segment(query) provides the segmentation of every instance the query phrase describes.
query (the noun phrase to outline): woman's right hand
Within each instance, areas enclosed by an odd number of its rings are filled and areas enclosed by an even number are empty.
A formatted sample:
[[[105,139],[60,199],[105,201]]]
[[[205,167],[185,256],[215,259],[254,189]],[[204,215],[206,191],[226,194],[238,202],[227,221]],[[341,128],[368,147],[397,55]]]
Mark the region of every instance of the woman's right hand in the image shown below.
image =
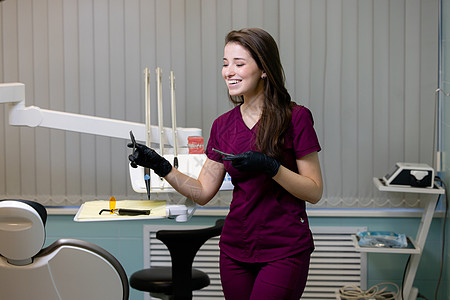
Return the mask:
[[[127,157],[130,161],[130,165],[135,169],[138,165],[140,166],[152,169],[156,172],[155,173],[161,177],[165,177],[172,170],[172,166],[165,158],[161,156],[152,149],[142,144],[136,143],[137,144],[129,143],[127,146],[130,148],[134,148],[134,152]]]

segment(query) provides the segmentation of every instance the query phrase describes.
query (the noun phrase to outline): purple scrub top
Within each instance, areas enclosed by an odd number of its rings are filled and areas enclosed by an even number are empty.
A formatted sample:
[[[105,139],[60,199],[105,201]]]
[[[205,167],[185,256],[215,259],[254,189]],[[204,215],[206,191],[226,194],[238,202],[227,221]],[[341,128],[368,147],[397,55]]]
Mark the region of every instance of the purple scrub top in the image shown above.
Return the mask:
[[[314,245],[305,209],[305,202],[295,197],[289,193],[272,179],[264,173],[241,172],[232,167],[231,162],[222,160],[221,155],[212,151],[212,147],[227,153],[239,154],[251,150],[256,151],[254,143],[258,123],[251,130],[245,125],[240,112],[240,105],[235,108],[217,118],[213,123],[206,151],[207,157],[212,160],[223,163],[226,170],[231,177],[234,186],[233,197],[220,240],[220,247],[223,252],[233,259],[244,262],[266,262],[287,257],[306,250],[313,251]],[[313,118],[310,110],[303,106],[295,105],[292,111],[292,123],[285,136],[285,148],[281,164],[293,171],[298,173],[296,159],[313,152],[321,150],[316,133],[313,126]]]

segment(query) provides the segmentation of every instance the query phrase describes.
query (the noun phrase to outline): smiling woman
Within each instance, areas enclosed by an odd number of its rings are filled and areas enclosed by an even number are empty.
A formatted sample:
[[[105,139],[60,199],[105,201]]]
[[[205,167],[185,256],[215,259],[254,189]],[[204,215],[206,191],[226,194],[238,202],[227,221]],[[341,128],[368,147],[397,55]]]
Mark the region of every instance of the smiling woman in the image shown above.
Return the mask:
[[[315,203],[320,200],[323,186],[318,153],[321,149],[314,128],[312,114],[306,107],[295,104],[284,86],[284,77],[277,46],[270,34],[258,27],[229,32],[225,41],[222,75],[228,88],[230,98],[236,106],[220,116],[214,121],[206,150],[207,159],[197,179],[189,177],[170,165],[168,161],[146,146],[137,144],[135,153],[129,156],[131,164],[153,169],[160,176],[165,178],[176,191],[201,205],[207,204],[219,190],[226,172],[230,175],[234,186],[232,202],[220,238],[221,264],[220,270],[223,290],[226,299],[262,299],[266,297],[289,300],[299,299],[305,287],[309,266],[310,255],[314,247],[306,213],[306,202]],[[265,282],[277,282],[276,286]],[[222,155],[227,153],[237,153],[234,155]]]

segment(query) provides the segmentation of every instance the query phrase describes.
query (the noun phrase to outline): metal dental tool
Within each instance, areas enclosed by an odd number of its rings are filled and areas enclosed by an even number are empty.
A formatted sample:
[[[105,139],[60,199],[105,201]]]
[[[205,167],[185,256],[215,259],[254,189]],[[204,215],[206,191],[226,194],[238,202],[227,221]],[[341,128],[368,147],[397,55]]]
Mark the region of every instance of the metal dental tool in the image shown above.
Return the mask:
[[[160,67],[156,67],[157,91],[157,97],[158,117],[158,124],[159,128],[160,144],[159,142],[160,149],[160,153],[159,153],[162,157],[164,154],[164,143],[163,138],[164,134],[163,121],[163,112],[162,91],[162,81],[161,74],[162,76],[162,71]]]
[[[170,78],[171,98],[171,104],[172,120],[172,124],[173,144],[174,158],[174,162],[173,164],[176,169],[178,169],[178,162],[177,139],[176,118],[176,114],[175,93],[175,80],[174,73],[172,70],[170,73]]]
[[[115,208],[116,204],[116,200],[114,196],[111,196],[109,200],[109,209],[104,209],[100,210],[99,215],[100,215],[104,212],[109,212],[110,214],[125,215],[149,215],[151,211],[152,210],[147,210],[127,209],[117,209]],[[135,143],[134,139],[134,135],[132,138],[133,142],[134,143]],[[130,135],[132,135],[131,131],[130,130]]]
[[[161,77],[162,71],[160,67],[156,67],[157,91],[157,95],[158,117],[158,123],[159,131],[160,143],[159,142],[160,149],[160,153],[159,153],[162,157],[164,154],[164,141],[163,114],[162,90],[162,79]],[[160,177],[160,185],[162,189],[164,185],[163,180],[163,179],[164,178]]]
[[[226,153],[221,151],[214,148],[212,148],[212,150],[224,156],[233,156],[236,154],[230,153]]]
[[[151,212],[151,210],[146,210],[128,209],[102,209],[99,213],[100,216],[103,212],[110,212],[110,214],[125,215],[131,216],[144,215],[149,215]]]
[[[133,145],[133,150],[132,154],[134,155],[135,153],[136,145],[136,141],[132,131],[129,132],[131,141]]]
[[[145,81],[144,85],[145,89],[144,91],[145,95],[144,94],[145,100],[145,117],[146,137],[146,147],[150,147],[151,142],[151,138],[150,105],[150,80],[149,69],[145,67],[144,72]],[[150,169],[148,168],[144,168],[144,174],[145,174],[144,178],[146,185],[147,195],[149,201],[150,199],[151,184],[150,179]]]

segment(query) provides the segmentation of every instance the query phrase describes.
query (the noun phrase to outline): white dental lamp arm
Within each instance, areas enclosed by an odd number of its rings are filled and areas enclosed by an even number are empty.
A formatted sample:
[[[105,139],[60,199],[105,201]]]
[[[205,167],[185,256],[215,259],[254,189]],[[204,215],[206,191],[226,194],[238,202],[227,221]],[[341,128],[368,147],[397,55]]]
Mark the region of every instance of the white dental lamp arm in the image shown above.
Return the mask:
[[[116,138],[129,139],[129,131],[132,130],[137,141],[146,141],[146,133],[145,124],[85,115],[42,109],[35,106],[25,107],[25,86],[21,83],[7,83],[5,84],[0,84],[0,103],[9,103],[9,124],[16,126],[43,127],[104,136]],[[180,147],[187,147],[188,136],[201,136],[202,132],[199,128],[179,128],[177,130],[178,139],[177,142]],[[162,141],[167,145],[173,145],[173,138],[172,128],[164,127],[164,132]],[[159,144],[161,140],[158,126],[151,125],[151,132],[152,142]]]
[[[0,83],[0,103],[8,103],[9,107],[9,124],[16,126],[43,127],[104,136],[129,140],[130,138],[129,131],[132,130],[137,141],[147,141],[145,124],[120,120],[56,111],[48,110],[33,106],[25,107],[25,85],[22,83]],[[195,209],[195,204],[187,199],[186,205],[168,205],[166,208],[167,217],[174,218],[179,222],[187,221],[192,215]],[[158,126],[151,126],[151,142],[158,144],[161,142],[167,145],[174,145],[172,128],[164,127],[163,135],[163,139],[160,138],[160,130]],[[183,128],[177,127],[177,143],[179,147],[187,147],[188,141],[188,136],[202,136],[202,130],[197,128]],[[134,169],[130,168],[130,173],[133,189],[138,192],[145,192],[145,183],[142,188],[143,176],[140,172],[143,168]],[[204,160],[196,156],[195,164],[191,162],[191,169],[199,170]],[[185,164],[196,155],[185,155]],[[164,191],[171,191],[169,187],[165,187]]]

